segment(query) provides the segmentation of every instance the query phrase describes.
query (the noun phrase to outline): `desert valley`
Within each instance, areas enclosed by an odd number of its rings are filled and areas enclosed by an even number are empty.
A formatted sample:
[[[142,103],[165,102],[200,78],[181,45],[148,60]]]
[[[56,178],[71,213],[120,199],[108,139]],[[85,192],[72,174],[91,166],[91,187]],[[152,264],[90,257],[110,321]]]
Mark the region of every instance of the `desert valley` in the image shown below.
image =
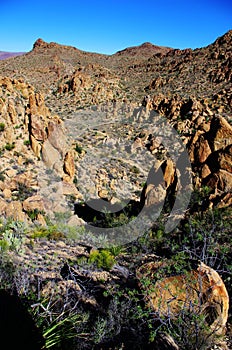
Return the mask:
[[[82,51],[77,48],[37,39],[30,52],[9,54],[0,51],[0,245],[1,255],[0,276],[3,302],[16,303],[9,313],[7,322],[0,320],[4,330],[17,329],[18,342],[25,349],[129,349],[190,349],[232,349],[231,283],[232,277],[232,67],[232,30],[228,32],[207,47],[181,50],[153,45],[149,42],[122,50],[110,55]],[[9,338],[9,349],[14,348]]]

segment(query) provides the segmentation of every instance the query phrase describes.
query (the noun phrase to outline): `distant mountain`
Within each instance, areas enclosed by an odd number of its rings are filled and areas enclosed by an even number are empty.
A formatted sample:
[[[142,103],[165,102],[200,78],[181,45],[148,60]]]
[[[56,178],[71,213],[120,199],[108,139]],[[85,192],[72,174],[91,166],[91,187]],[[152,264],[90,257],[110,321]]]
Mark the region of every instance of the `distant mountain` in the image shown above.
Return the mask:
[[[149,42],[146,42],[138,46],[129,47],[124,49],[117,52],[116,53],[115,55],[120,56],[140,56],[147,57],[147,58],[153,55],[158,53],[162,53],[165,54],[171,50],[173,50],[172,48],[160,46],[155,45]]]
[[[161,94],[166,95],[173,95],[177,94],[183,97],[194,96],[201,98],[211,97],[223,90],[229,91],[231,87],[231,69],[232,31],[229,31],[206,47],[195,49],[186,49],[182,50],[159,46],[146,42],[141,45],[126,48],[111,55],[102,54],[83,51],[77,48],[52,42],[46,42],[41,39],[36,40],[31,51],[22,56],[15,57],[10,64],[5,60],[0,61],[0,75],[18,79],[23,79],[45,93],[56,113],[68,106],[76,107],[72,100],[72,93],[81,106],[88,105],[94,101],[98,103],[113,98],[117,100],[141,101],[145,95]],[[224,104],[225,111],[230,109],[230,102]],[[226,100],[230,101],[229,93],[223,95]]]
[[[19,56],[23,55],[24,54],[26,53],[24,52],[8,52],[0,51],[0,60],[4,60],[8,58]]]

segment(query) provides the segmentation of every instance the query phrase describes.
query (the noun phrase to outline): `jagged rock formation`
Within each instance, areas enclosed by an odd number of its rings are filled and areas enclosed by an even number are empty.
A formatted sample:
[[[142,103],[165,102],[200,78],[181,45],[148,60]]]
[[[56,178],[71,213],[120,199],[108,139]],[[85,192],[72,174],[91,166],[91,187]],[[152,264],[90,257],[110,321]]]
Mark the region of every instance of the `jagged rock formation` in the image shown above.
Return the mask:
[[[66,94],[66,99],[70,99],[70,93],[73,93],[72,100],[74,111],[76,104],[95,105],[109,101],[117,100],[123,93],[120,84],[119,78],[109,70],[99,65],[95,64],[88,65],[80,68],[76,71],[70,76],[65,76],[59,84],[58,88],[57,93],[58,98],[63,98]]]
[[[213,104],[207,99],[201,101],[191,97],[187,100],[183,100],[177,95],[171,98],[155,95],[153,99],[150,98],[143,101],[146,107],[156,111],[161,115],[165,116],[180,134],[182,139],[188,150],[194,173],[194,186],[199,187],[202,185],[209,186],[212,191],[210,199],[213,203],[222,205],[230,205],[232,189],[231,184],[231,166],[232,160],[231,155],[232,133],[232,128],[229,122],[222,115],[222,106],[215,103]],[[152,144],[150,149],[157,149],[159,145],[154,146]]]
[[[1,158],[1,181],[0,185],[1,193],[1,213],[7,216],[24,221],[26,218],[26,213],[35,210],[42,212],[46,211],[46,205],[43,198],[35,193],[40,192],[39,187],[39,172],[42,174],[44,165],[55,172],[65,183],[72,183],[74,175],[74,166],[73,153],[70,146],[67,142],[62,121],[57,116],[52,116],[49,110],[45,105],[43,95],[34,91],[33,87],[22,80],[18,80],[6,78],[1,78],[0,83],[0,122],[1,127],[0,136]]]

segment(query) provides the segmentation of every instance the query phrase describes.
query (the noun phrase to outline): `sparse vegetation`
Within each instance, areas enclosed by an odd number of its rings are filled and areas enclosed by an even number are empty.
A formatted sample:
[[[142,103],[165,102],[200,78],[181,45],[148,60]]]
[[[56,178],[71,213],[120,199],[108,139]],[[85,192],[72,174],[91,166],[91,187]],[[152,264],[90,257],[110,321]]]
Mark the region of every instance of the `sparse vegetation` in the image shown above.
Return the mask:
[[[139,350],[165,348],[165,337],[169,337],[180,350],[207,350],[215,348],[229,348],[232,337],[230,329],[232,321],[230,305],[227,334],[218,336],[216,328],[209,327],[209,318],[215,316],[209,301],[202,313],[201,289],[197,286],[194,291],[197,296],[176,312],[176,316],[161,311],[162,297],[168,290],[168,282],[160,289],[159,308],[151,307],[151,296],[159,283],[170,277],[175,282],[179,276],[185,276],[185,285],[180,288],[176,297],[173,292],[168,301],[169,307],[193,281],[192,273],[201,262],[218,272],[225,284],[231,300],[232,291],[231,184],[231,131],[226,121],[231,125],[231,71],[230,62],[232,31],[208,47],[195,50],[167,50],[163,48],[154,53],[146,44],[142,54],[139,47],[110,56],[88,53],[55,44],[41,43],[28,54],[8,62],[0,61],[1,76],[8,76],[0,86],[0,98],[7,116],[3,115],[0,125],[1,140],[0,197],[1,217],[0,226],[0,287],[18,295],[43,335],[46,344],[43,349],[66,350],[86,349]],[[147,110],[151,109],[165,117],[187,147],[190,153],[194,189],[190,203],[179,225],[167,234],[165,227],[169,213],[178,219],[179,211],[171,212],[184,176],[165,164],[171,157],[163,142],[159,143],[143,113],[141,103]],[[138,227],[131,229],[131,243],[116,246],[117,238],[113,237],[118,227],[129,226],[140,212],[142,204],[157,199],[155,191],[148,192],[145,171],[147,154],[161,165],[166,199],[161,215],[146,232],[137,233]],[[87,186],[87,195],[102,198],[103,211],[92,209],[83,200],[82,187]],[[118,212],[104,211],[104,200],[109,205],[118,204],[117,193],[131,202]],[[32,202],[41,195],[44,200],[44,210],[30,209],[28,198],[38,195]],[[74,139],[62,137],[65,129],[57,128],[64,124],[75,135],[74,124],[78,128]],[[139,276],[140,268],[154,262],[151,272]],[[25,223],[4,217],[20,217]],[[39,155],[49,165],[45,169]],[[12,114],[7,110],[8,103],[12,105]],[[26,83],[22,83],[21,74],[26,76]],[[44,105],[41,91],[46,91]],[[102,111],[103,120],[96,120]],[[208,294],[218,286],[207,289]]]

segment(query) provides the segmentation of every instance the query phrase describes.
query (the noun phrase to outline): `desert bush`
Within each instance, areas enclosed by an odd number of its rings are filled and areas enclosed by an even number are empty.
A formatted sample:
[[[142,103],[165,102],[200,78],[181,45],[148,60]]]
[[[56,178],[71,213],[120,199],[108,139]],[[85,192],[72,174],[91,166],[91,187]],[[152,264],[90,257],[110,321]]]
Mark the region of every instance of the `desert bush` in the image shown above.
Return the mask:
[[[23,222],[14,221],[10,219],[6,220],[6,221],[1,223],[0,232],[0,248],[1,252],[3,252],[9,250],[15,251],[18,253],[22,252],[24,248],[26,227]]]
[[[78,154],[82,154],[83,150],[83,147],[77,144],[76,143],[75,150]]]
[[[36,220],[39,214],[43,215],[46,213],[43,211],[38,209],[35,209],[27,211],[27,214],[32,221]]]
[[[30,146],[30,140],[24,140],[24,142],[23,142],[25,146]]]
[[[115,260],[113,255],[107,250],[99,250],[101,251],[96,250],[92,252],[91,251],[88,262],[96,264],[98,268],[103,268],[107,270],[110,270],[115,263]]]
[[[61,232],[57,226],[58,225],[49,225],[46,227],[38,227],[33,230],[30,235],[31,235],[31,238],[46,238],[50,240],[59,240],[65,238],[65,236],[63,232]]]
[[[5,124],[4,123],[0,123],[0,132],[3,132],[5,129]]]
[[[22,201],[23,201],[29,197],[34,195],[36,192],[35,190],[31,188],[26,186],[26,185],[22,183],[18,183],[17,186],[17,191],[14,192],[14,195],[15,199]]]
[[[10,144],[12,143],[8,143],[5,145],[5,149],[9,151],[10,151],[15,148],[15,144],[14,143]]]

